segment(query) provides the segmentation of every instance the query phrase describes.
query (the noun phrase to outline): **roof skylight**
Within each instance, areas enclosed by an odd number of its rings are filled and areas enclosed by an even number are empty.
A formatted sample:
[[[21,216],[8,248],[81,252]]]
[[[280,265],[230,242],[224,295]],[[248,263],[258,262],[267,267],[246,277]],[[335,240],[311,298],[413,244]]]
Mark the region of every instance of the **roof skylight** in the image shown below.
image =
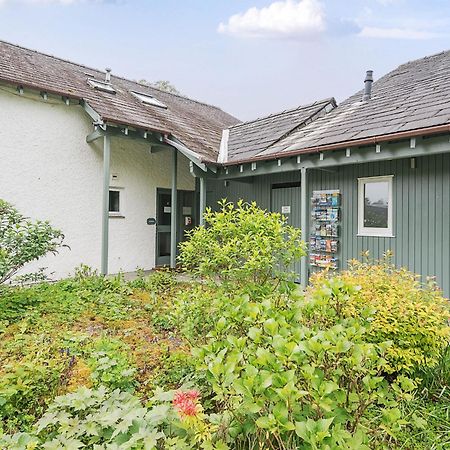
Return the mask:
[[[151,95],[133,91],[131,93],[138,99],[143,103],[163,108],[167,108],[167,105],[166,105],[158,100],[152,96]]]
[[[109,83],[102,81],[90,78],[88,80],[88,84],[92,87],[98,90],[100,90],[106,92],[115,94],[116,92],[112,85]]]

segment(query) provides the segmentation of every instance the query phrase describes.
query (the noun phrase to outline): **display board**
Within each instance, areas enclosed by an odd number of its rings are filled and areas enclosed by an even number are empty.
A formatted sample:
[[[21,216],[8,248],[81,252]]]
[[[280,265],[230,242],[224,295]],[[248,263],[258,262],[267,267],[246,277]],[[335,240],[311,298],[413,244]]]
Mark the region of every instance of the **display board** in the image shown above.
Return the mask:
[[[311,215],[309,248],[310,262],[310,267],[321,269],[326,268],[335,269],[339,269],[339,259],[340,221],[341,195],[339,190],[321,190],[314,191],[311,200]]]

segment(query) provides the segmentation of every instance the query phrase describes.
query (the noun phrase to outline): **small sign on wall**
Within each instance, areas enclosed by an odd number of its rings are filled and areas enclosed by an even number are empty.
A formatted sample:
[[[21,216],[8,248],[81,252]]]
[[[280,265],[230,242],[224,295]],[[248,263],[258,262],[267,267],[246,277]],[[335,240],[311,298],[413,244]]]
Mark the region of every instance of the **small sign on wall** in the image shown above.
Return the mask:
[[[282,206],[281,209],[281,213],[284,214],[290,214],[291,212],[291,206],[289,205],[285,205],[287,206]]]
[[[171,207],[169,206],[164,206],[163,211],[165,213],[171,213]]]

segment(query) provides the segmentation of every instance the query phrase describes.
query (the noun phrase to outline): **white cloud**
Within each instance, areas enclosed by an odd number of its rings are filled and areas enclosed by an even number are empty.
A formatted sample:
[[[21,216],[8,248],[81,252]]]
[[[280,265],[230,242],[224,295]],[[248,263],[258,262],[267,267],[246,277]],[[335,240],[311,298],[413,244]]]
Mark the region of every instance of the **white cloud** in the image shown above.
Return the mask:
[[[252,7],[245,12],[236,14],[230,17],[226,23],[220,23],[218,30],[220,33],[224,33],[248,37],[311,37],[319,34],[325,31],[326,26],[324,9],[319,0],[285,0],[274,2],[266,7],[260,8]]]
[[[391,28],[375,27],[365,26],[360,30],[359,36],[368,38],[391,39],[421,40],[423,40],[435,38],[440,36],[440,34],[424,30],[420,30],[407,28]]]

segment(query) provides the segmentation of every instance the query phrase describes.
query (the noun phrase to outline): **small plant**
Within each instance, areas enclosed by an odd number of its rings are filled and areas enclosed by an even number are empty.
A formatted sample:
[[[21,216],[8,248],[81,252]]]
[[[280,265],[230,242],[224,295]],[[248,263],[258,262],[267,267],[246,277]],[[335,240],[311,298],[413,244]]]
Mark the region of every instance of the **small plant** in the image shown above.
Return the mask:
[[[93,351],[89,353],[88,364],[91,369],[91,377],[94,387],[103,385],[111,390],[118,389],[132,392],[136,386],[135,376],[136,372],[136,368],[130,362],[124,345],[121,342],[110,339],[102,339],[95,343]]]
[[[281,214],[269,212],[258,208],[255,203],[248,204],[241,200],[235,205],[224,200],[220,204],[221,208],[217,213],[208,208],[204,216],[205,225],[192,230],[189,234],[189,239],[180,244],[181,251],[179,259],[183,266],[196,274],[214,281],[218,280],[222,283],[229,283],[238,289],[250,284],[254,286],[264,286],[289,277],[289,266],[295,261],[305,255],[305,245],[301,238],[301,231],[286,224],[286,220]]]
[[[33,222],[22,215],[11,205],[5,201],[0,199],[0,285],[12,279],[20,269],[30,262],[36,260],[49,253],[55,254],[62,245],[64,237],[61,231],[53,228],[48,222],[42,221],[37,221]],[[37,281],[45,278],[43,271],[41,270],[33,274],[29,274],[22,280],[27,281]]]
[[[163,269],[152,272],[148,277],[144,275],[143,271],[138,271],[136,279],[129,282],[128,284],[131,288],[144,290],[158,294],[168,294],[174,289],[177,284],[176,280],[175,275],[172,271]]]

